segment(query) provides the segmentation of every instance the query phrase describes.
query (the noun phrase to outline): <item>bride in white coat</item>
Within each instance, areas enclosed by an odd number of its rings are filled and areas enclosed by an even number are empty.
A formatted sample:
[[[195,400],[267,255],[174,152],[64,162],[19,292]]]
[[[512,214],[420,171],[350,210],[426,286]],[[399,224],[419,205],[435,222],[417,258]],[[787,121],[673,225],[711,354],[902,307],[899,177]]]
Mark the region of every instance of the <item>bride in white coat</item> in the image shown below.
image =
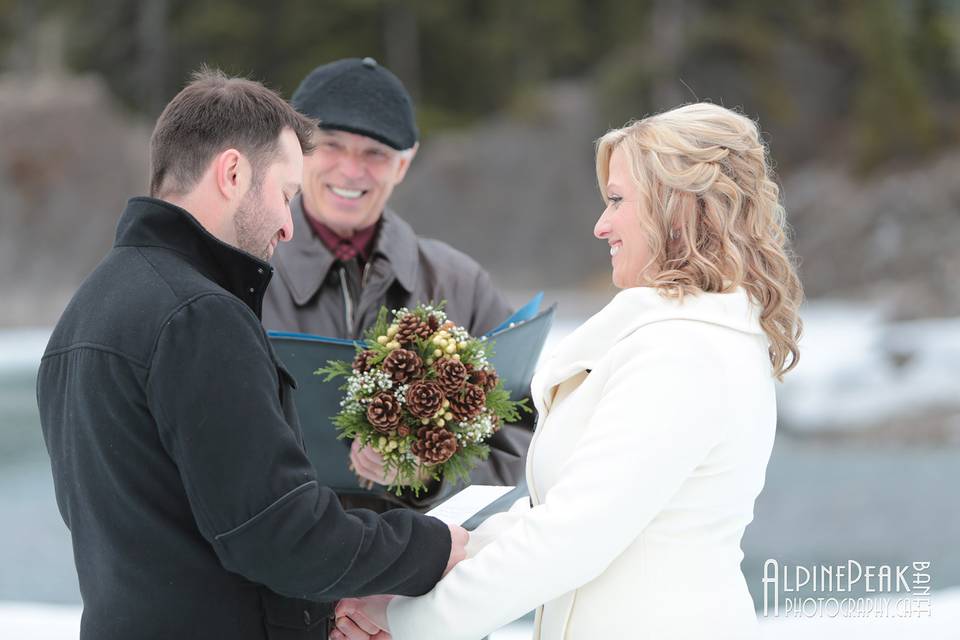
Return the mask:
[[[784,231],[784,213],[755,122],[717,105],[700,103],[652,116],[607,133],[597,145],[597,176],[606,207],[593,232],[609,245],[614,284],[622,290],[608,305],[560,343],[534,376],[531,393],[540,417],[525,470],[531,497],[487,521],[471,535],[467,557],[427,594],[417,598],[381,596],[340,602],[334,640],[387,630],[396,640],[477,639],[537,607],[534,638],[545,640],[646,639],[745,639],[757,636],[755,611],[740,568],[740,542],[763,484],[776,426],[775,381],[796,365],[801,324],[796,312],[803,297]]]

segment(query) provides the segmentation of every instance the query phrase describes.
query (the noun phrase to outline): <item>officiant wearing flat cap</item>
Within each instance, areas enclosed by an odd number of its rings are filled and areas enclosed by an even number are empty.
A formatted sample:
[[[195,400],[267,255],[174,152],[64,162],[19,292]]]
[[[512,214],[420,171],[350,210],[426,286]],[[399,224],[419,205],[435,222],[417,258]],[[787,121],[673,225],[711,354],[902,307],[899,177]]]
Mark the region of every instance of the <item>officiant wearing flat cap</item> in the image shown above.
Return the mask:
[[[278,248],[272,260],[276,272],[264,299],[263,320],[266,329],[353,339],[361,337],[374,322],[381,305],[391,309],[444,300],[448,318],[478,337],[494,328],[509,316],[511,309],[486,272],[474,259],[443,242],[418,236],[409,224],[387,206],[394,188],[402,182],[417,153],[419,137],[412,100],[402,83],[393,73],[369,57],[342,59],[318,67],[306,76],[290,100],[297,110],[319,121],[316,150],[304,158],[303,192],[292,201],[294,239]],[[523,456],[530,441],[531,425],[506,425],[490,439],[491,456],[471,473],[472,483],[514,485],[523,475]],[[411,493],[340,497],[345,505],[383,510],[402,506],[424,511],[455,489],[443,480],[428,483],[428,492],[417,498]],[[383,461],[375,451],[353,444],[350,458],[359,476],[382,485],[393,479],[384,475]]]

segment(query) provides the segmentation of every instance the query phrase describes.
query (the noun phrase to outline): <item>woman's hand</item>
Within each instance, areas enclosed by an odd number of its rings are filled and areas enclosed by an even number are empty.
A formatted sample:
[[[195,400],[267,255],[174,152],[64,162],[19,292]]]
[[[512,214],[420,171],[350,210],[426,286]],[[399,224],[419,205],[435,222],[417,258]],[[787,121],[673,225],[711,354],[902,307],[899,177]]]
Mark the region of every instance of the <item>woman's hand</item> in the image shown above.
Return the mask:
[[[389,640],[387,617],[387,606],[394,595],[376,595],[363,598],[349,598],[341,600],[336,607],[336,628],[329,636],[331,640]]]

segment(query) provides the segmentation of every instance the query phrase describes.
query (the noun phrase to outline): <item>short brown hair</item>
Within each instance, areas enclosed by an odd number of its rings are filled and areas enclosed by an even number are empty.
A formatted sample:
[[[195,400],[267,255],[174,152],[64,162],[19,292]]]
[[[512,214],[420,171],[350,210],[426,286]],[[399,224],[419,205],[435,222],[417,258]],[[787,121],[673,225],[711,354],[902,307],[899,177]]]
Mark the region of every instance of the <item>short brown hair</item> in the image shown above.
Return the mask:
[[[219,70],[203,66],[193,74],[192,81],[171,100],[158,119],[150,142],[150,163],[151,167],[150,194],[155,197],[168,194],[184,194],[196,185],[214,156],[225,149],[234,148],[247,155],[253,168],[255,184],[259,183],[264,169],[279,151],[279,136],[284,128],[293,129],[305,154],[314,148],[313,133],[316,129],[316,122],[297,112],[276,93],[258,82],[240,77],[231,77]]]

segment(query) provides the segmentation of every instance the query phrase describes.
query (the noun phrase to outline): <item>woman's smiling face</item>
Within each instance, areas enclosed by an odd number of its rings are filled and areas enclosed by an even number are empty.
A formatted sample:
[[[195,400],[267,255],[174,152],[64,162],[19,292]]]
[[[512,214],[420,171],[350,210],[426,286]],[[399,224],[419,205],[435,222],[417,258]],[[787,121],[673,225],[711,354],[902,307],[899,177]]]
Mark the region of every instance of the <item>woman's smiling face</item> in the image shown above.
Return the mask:
[[[647,200],[631,176],[628,157],[622,148],[618,147],[611,153],[605,196],[608,205],[595,225],[594,236],[609,244],[613,271],[612,278],[614,285],[621,289],[642,285],[644,272],[651,262],[651,253],[647,235],[640,223],[640,216],[650,214],[644,210]]]

